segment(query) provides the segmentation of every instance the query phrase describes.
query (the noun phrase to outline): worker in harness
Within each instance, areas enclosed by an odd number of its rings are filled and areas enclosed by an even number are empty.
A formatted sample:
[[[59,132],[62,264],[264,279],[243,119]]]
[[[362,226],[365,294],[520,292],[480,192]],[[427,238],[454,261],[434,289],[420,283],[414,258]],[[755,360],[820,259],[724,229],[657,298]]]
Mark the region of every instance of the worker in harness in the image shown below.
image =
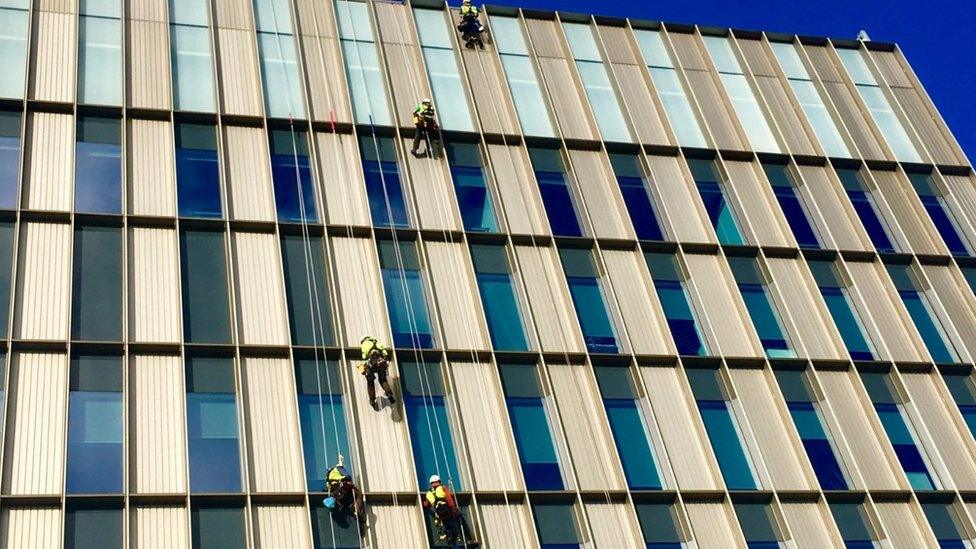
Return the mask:
[[[351,515],[355,516],[360,526],[361,531],[366,529],[366,516],[363,496],[344,467],[344,457],[340,455],[338,463],[327,471],[325,490],[329,495],[323,502],[330,512],[340,515]]]
[[[472,50],[476,45],[484,50],[484,45],[480,35],[484,32],[484,27],[479,20],[479,11],[477,7],[471,4],[471,0],[463,0],[460,12],[461,20],[457,27],[465,42],[465,47]]]
[[[439,475],[434,475],[429,478],[430,488],[426,493],[422,503],[423,507],[431,512],[434,524],[438,534],[437,542],[453,547],[457,544],[462,531],[462,516],[451,491],[442,484]]]
[[[437,133],[438,127],[435,116],[435,111],[431,99],[425,98],[416,108],[413,113],[413,121],[416,130],[411,153],[416,157],[420,157],[419,149],[421,142],[426,142],[428,149],[425,154],[437,158],[437,153],[435,145],[439,142]]]
[[[366,377],[368,397],[372,407],[377,410],[375,381],[378,379],[390,404],[395,404],[396,400],[388,380],[389,365],[388,361],[389,355],[388,349],[373,336],[365,336],[361,341],[361,356],[364,362],[360,364],[359,371]]]

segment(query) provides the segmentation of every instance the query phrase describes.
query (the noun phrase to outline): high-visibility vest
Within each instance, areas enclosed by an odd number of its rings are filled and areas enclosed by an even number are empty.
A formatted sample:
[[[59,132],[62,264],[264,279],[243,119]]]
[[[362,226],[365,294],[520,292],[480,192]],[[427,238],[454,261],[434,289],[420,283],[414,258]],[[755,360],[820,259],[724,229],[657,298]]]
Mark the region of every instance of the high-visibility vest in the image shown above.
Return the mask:
[[[479,15],[479,11],[477,7],[473,5],[462,5],[460,15],[461,13],[462,18],[471,17],[477,18]]]
[[[328,471],[327,480],[330,483],[343,481],[348,475],[345,470],[338,467],[334,467]]]
[[[443,504],[447,504],[447,493],[443,485],[440,485],[426,492],[426,499],[432,508],[436,508]]]
[[[361,344],[361,356],[363,360],[368,359],[370,354],[374,349],[378,351],[382,357],[386,358],[388,354],[387,348],[374,337],[366,337]]]

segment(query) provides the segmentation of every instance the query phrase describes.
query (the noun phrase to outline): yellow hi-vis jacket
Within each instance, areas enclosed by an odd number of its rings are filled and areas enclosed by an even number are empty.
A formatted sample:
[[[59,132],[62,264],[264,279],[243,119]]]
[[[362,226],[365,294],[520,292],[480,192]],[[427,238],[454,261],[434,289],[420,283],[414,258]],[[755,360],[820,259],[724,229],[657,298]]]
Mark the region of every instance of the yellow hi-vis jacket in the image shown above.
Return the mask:
[[[448,495],[443,485],[438,485],[437,487],[427,491],[425,496],[430,507],[435,508],[442,504],[449,504]]]
[[[462,19],[473,18],[479,18],[479,11],[477,7],[473,5],[462,5],[460,13]]]
[[[338,468],[340,467],[334,467],[329,470],[327,480],[330,484],[334,482],[340,482],[348,476],[343,469]]]
[[[375,338],[370,336],[364,339],[361,344],[361,356],[363,360],[368,359],[370,354],[374,349],[378,351],[383,358],[388,358],[388,351],[386,346],[381,343]]]

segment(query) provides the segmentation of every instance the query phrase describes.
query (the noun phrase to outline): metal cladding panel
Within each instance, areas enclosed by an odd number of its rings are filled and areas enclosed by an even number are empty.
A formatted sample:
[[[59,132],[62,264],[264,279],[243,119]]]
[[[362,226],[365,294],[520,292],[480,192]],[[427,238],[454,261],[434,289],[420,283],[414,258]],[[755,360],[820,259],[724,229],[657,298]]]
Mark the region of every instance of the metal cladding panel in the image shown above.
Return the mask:
[[[314,120],[341,123],[352,123],[352,118],[350,100],[338,40],[330,37],[319,37],[305,34],[300,36],[300,42],[305,58],[306,75]]]
[[[256,492],[302,492],[304,487],[304,475],[299,417],[296,405],[296,390],[291,362],[287,359],[261,358],[243,358],[244,380],[244,395],[248,441],[248,455],[249,475],[252,490]]]
[[[71,226],[66,224],[44,223],[27,223],[23,228],[18,253],[16,310],[14,321],[15,338],[41,340],[67,340],[70,314],[71,268]]]
[[[756,81],[759,89],[782,135],[788,149],[795,154],[810,155],[816,155],[821,154],[808,132],[804,114],[793,103],[789,92],[782,81],[776,77],[757,76]]]
[[[334,38],[338,36],[333,2],[321,2],[314,0],[296,0],[298,26],[301,34],[313,36]]]
[[[829,311],[824,304],[815,284],[799,260],[792,259],[768,258],[766,263],[773,279],[773,287],[782,297],[781,301],[789,312],[792,325],[805,350],[805,356],[813,359],[836,360],[849,360],[849,355]]]
[[[636,54],[631,41],[631,33],[628,28],[612,26],[597,25],[597,30],[603,42],[606,55],[607,61],[614,64],[618,64],[639,65],[643,64]]]
[[[820,503],[782,503],[781,507],[786,522],[793,536],[793,540],[799,549],[813,549],[827,547],[840,547],[845,544],[835,524],[828,511]]]
[[[797,247],[796,241],[768,182],[760,167],[754,162],[728,161],[724,163],[728,172],[732,190],[742,207],[749,227],[752,233],[750,241],[763,246],[786,247]]]
[[[190,549],[188,517],[187,511],[184,507],[174,506],[139,506],[130,508],[129,537],[131,549]]]
[[[685,506],[698,547],[703,549],[736,547],[741,549],[745,549],[747,546],[742,534],[731,509],[724,503],[692,503]]]
[[[128,311],[129,333],[131,340],[138,342],[169,342],[178,343],[181,339],[181,323],[182,317],[180,283],[179,251],[176,230],[164,228],[131,228],[130,232],[128,260],[129,288]]]
[[[689,254],[684,256],[694,285],[694,289],[701,302],[700,310],[708,312],[708,323],[723,355],[737,357],[763,357],[764,353],[746,310],[740,294],[732,278],[724,259],[718,256]]]
[[[76,16],[69,13],[57,13],[38,10],[35,14],[32,33],[31,62],[29,99],[69,103],[74,101],[75,94],[77,46],[78,42]]]
[[[228,200],[231,220],[275,221],[276,218],[268,141],[265,132],[259,128],[228,126],[224,128],[227,174]]]
[[[537,56],[542,57],[567,59],[567,55],[563,48],[563,41],[559,28],[559,24],[556,20],[538,19],[527,18],[525,21],[525,29],[526,33],[531,40]]]
[[[968,164],[965,156],[959,149],[944,123],[940,119],[938,113],[928,100],[914,88],[891,88],[891,92],[900,106],[905,111],[906,117],[910,123],[918,133],[919,137],[927,151],[931,154],[935,163],[941,164],[964,165]]]
[[[534,178],[534,173],[525,149],[518,145],[509,146],[488,144],[488,154],[495,175],[494,179],[510,233],[517,234],[550,235],[550,230],[539,190]]]
[[[882,524],[893,547],[917,548],[926,547],[940,547],[927,522],[913,503],[909,502],[902,503],[898,502],[880,502],[875,505]]]
[[[705,121],[717,147],[721,149],[732,150],[750,150],[751,148],[744,143],[737,130],[737,123],[731,111],[731,107],[719,87],[714,73],[703,71],[689,71],[685,72],[690,87],[700,107]]]
[[[763,369],[736,369],[729,370],[740,401],[749,419],[749,424],[756,438],[763,461],[771,477],[773,486],[777,490],[809,490],[816,491],[818,487],[801,442],[789,418],[789,414],[773,386],[775,382],[770,379],[771,373]]]
[[[835,176],[825,167],[800,165],[798,168],[804,187],[812,198],[818,212],[825,222],[825,227],[821,224],[821,234],[829,234],[835,248],[841,250],[864,251],[874,251],[873,246],[849,200],[846,196]]]
[[[553,111],[563,134],[565,138],[575,139],[598,140],[599,136],[595,130],[590,109],[581,91],[573,78],[570,61],[560,58],[539,57],[539,71],[546,84],[551,98]]]
[[[130,214],[139,215],[176,217],[176,186],[173,130],[170,121],[130,119],[127,132],[128,148],[127,152],[128,210]]]
[[[687,382],[676,367],[641,367],[641,373],[652,409],[663,439],[669,462],[673,469],[679,490],[722,490],[724,486],[710,445],[701,426]]]
[[[972,362],[976,354],[976,297],[956,270],[950,267],[925,265],[922,268],[950,319],[954,328],[959,334],[961,343],[966,347],[964,351],[968,353],[969,357],[962,358],[964,362]]]
[[[132,0],[128,3],[129,9],[129,19],[134,20],[164,22],[168,21],[169,2],[165,0]]]
[[[135,493],[154,494],[169,494],[184,493],[187,487],[185,397],[183,362],[179,356],[148,355],[133,355],[130,360],[129,375],[129,402],[130,432],[128,453],[129,461],[130,489]]]
[[[619,92],[622,100],[633,121],[633,125],[641,143],[660,145],[669,145],[674,144],[668,134],[667,123],[663,114],[658,110],[642,68],[636,65],[612,63],[610,67],[616,79]]]
[[[883,266],[879,263],[848,262],[847,267],[856,289],[862,300],[862,310],[867,309],[871,321],[865,322],[865,327],[870,333],[873,341],[883,341],[887,350],[879,348],[878,352],[883,360],[918,362],[930,362],[931,358],[913,323],[905,311],[904,306],[890,282]]]
[[[706,62],[701,50],[699,49],[697,37],[693,34],[676,32],[668,32],[667,37],[673,46],[679,62],[684,69],[703,71],[709,70],[709,66]]]
[[[7,549],[60,549],[62,545],[62,514],[60,508],[27,508],[9,507],[0,511],[0,547]]]
[[[645,546],[643,536],[638,526],[633,519],[634,513],[630,505],[623,503],[616,504],[610,503],[587,503],[585,509],[593,534],[593,542],[596,547],[638,547]]]
[[[483,527],[482,531],[486,547],[497,548],[505,548],[536,549],[540,547],[535,530],[532,525],[527,507],[522,503],[504,504],[481,503],[480,511]]]
[[[170,69],[171,65],[169,39],[169,25],[164,22],[129,20],[127,33],[128,75],[126,87],[127,106],[137,108],[172,109],[172,91]]]
[[[422,548],[428,546],[426,528],[417,505],[412,502],[397,505],[388,503],[378,504],[373,504],[369,507],[375,516],[369,531],[369,536],[372,540],[371,547],[382,548]]]
[[[479,313],[482,309],[477,289],[471,271],[471,262],[466,253],[463,244],[428,241],[426,247],[430,259],[428,269],[444,330],[447,349],[470,349],[487,350],[491,348],[487,329]]]
[[[461,55],[470,85],[473,105],[485,132],[511,134],[518,133],[515,110],[505,76],[493,51],[494,47],[489,39],[485,43],[485,50],[475,49],[462,49]],[[486,27],[490,25],[483,21]]]
[[[907,482],[895,455],[863,389],[855,378],[856,374],[849,371],[832,371],[820,370],[817,374],[828,402],[836,417],[853,457],[869,490],[908,490]]]
[[[233,232],[235,277],[237,288],[235,295],[237,303],[240,338],[243,344],[287,345],[289,341],[289,329],[281,260],[277,239],[273,233]]]
[[[971,225],[976,226],[976,176],[954,176],[951,175],[943,177],[949,194],[945,197],[951,205],[954,201],[957,208],[955,211],[960,212],[965,219],[968,220]]]
[[[649,156],[649,162],[653,181],[660,197],[667,197],[667,199],[657,201],[665,211],[675,234],[671,235],[673,239],[681,242],[716,243],[715,233],[710,224],[699,194],[682,168],[681,161],[678,157],[662,156]]]
[[[902,379],[911,399],[917,407],[919,415],[934,443],[939,455],[945,463],[956,489],[961,490],[972,490],[976,485],[976,444],[967,428],[958,421],[954,403],[937,374],[928,373],[924,374],[902,374]]]
[[[876,170],[872,170],[871,174],[877,182],[878,187],[894,214],[898,225],[913,251],[918,254],[950,255],[933,223],[921,203],[911,184],[902,173]]]
[[[35,210],[64,211],[71,210],[73,199],[74,162],[75,156],[74,117],[69,114],[35,112],[30,115],[28,162],[24,188],[23,208]]]
[[[213,2],[216,15],[216,26],[231,29],[250,30],[254,30],[252,4],[251,0],[214,0]]]
[[[544,351],[557,351],[584,352],[584,344],[577,319],[556,254],[554,249],[523,246],[516,246],[515,250],[521,269],[523,281],[528,297],[529,304],[536,322],[535,326]]]
[[[626,330],[630,338],[631,347],[636,354],[649,355],[675,355],[676,353],[671,335],[652,281],[641,265],[642,261],[637,252],[616,250],[603,250],[602,254],[606,265],[606,273],[614,290]]]
[[[835,59],[835,55],[828,46],[802,45],[801,48],[807,55],[818,77],[824,82],[840,83],[844,81]]]
[[[872,123],[868,121],[859,106],[858,100],[846,84],[839,82],[824,82],[824,88],[837,110],[840,120],[850,133],[862,157],[875,160],[891,160],[890,155],[872,131]]]
[[[605,420],[605,414],[595,381],[585,363],[561,364],[549,363],[548,370],[563,425],[570,453],[572,457],[581,490],[626,490],[627,485],[619,459],[616,453],[614,439]]]
[[[379,267],[375,245],[372,240],[365,238],[333,238],[332,249],[336,263],[336,276],[340,306],[340,318],[342,319],[347,346],[358,347],[362,338],[369,334],[389,343],[391,339],[383,288],[379,275]]]
[[[8,427],[4,450],[3,493],[13,495],[49,495],[62,493],[65,452],[65,433],[67,410],[68,361],[65,354],[53,353],[16,353],[11,363]]]
[[[78,13],[78,0],[37,0],[33,3],[35,11],[43,11],[63,13],[73,14]]]
[[[735,41],[741,50],[742,55],[748,67],[752,74],[758,77],[776,77],[777,73],[769,56],[765,45],[761,40],[737,38]]]
[[[394,102],[398,122],[401,127],[413,127],[412,113],[423,98],[428,98],[432,97],[427,78],[417,47],[413,45],[405,45],[384,41],[382,46],[386,59]],[[376,6],[385,5],[376,2]],[[435,101],[434,108],[438,107]]]
[[[221,28],[216,31],[220,59],[234,61],[219,63],[222,95],[222,113],[229,115],[264,116],[261,82],[254,33],[254,31]]]
[[[413,24],[409,5],[386,2],[371,3],[375,10],[375,15],[383,44],[394,44],[413,45],[417,43],[413,33]]]
[[[588,151],[571,149],[568,151],[573,170],[573,174],[581,192],[596,238],[627,239],[634,239],[635,237],[622,195],[614,174],[604,154],[600,151]]]
[[[484,362],[465,362],[451,361],[450,368],[454,377],[454,385],[460,410],[459,414],[474,476],[474,488],[481,491],[522,490],[521,472],[499,378],[492,364]]]
[[[897,53],[893,51],[868,50],[868,54],[876,64],[879,71],[886,82],[893,87],[900,87],[909,88],[914,87],[914,83],[906,71]]]
[[[329,223],[333,224],[367,226],[371,225],[369,208],[365,188],[363,184],[364,176],[358,147],[354,136],[348,134],[328,133],[315,133],[319,160],[318,165],[324,188],[324,200],[327,210]]]
[[[438,160],[426,157],[418,158],[412,155],[405,155],[416,203],[419,216],[420,228],[443,231],[448,230],[459,231],[463,230],[457,206],[458,202],[454,192],[454,186],[447,162],[443,155]],[[408,150],[412,143],[412,138],[403,140],[404,150]]]
[[[304,505],[297,505],[293,504],[283,505],[262,504],[252,506],[255,549],[276,549],[284,547],[312,547],[312,539],[308,513]]]

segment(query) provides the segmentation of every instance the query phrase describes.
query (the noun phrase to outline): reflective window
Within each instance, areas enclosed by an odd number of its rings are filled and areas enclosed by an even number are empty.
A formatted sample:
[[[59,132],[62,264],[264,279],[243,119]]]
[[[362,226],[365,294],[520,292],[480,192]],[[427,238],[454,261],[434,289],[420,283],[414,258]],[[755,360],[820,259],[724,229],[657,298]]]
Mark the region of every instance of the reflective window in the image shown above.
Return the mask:
[[[791,358],[796,356],[787,338],[786,333],[769,292],[767,279],[754,258],[734,257],[729,257],[728,261],[733,275],[760,340],[767,356],[771,358]]]
[[[413,9],[423,54],[425,59],[434,100],[441,126],[447,130],[475,131],[467,101],[463,99],[467,96],[461,77],[457,58],[453,49],[453,39],[443,12],[439,10],[425,9]]]
[[[960,267],[964,277],[970,287],[975,294],[976,292],[976,267]]]
[[[772,507],[766,503],[734,503],[733,505],[738,521],[746,540],[748,549],[777,549],[781,546],[779,541],[781,537],[776,526],[777,522],[773,514]]]
[[[470,245],[471,253],[480,295],[485,312],[493,348],[500,351],[527,351],[528,348],[521,311],[519,307],[505,246],[481,245]]]
[[[171,56],[174,109],[185,111],[214,112],[216,105],[213,80],[213,65],[211,47],[211,33],[209,25],[208,4],[205,0],[170,0],[170,24]]]
[[[595,367],[596,377],[603,402],[629,487],[634,490],[647,489],[661,489],[663,485],[654,454],[650,434],[650,410],[638,392],[632,371],[627,367]]]
[[[360,549],[361,541],[357,522],[352,517],[333,514],[319,501],[313,501],[318,498],[311,498],[310,504],[313,544],[313,549]]]
[[[573,503],[537,503],[532,505],[532,510],[535,521],[541,549],[575,549],[583,547],[584,540]]]
[[[295,372],[307,486],[309,492],[325,491],[325,475],[338,460],[340,455],[344,456],[346,469],[351,474],[355,474],[345,418],[344,400],[339,362],[319,357],[295,358]]]
[[[635,507],[645,543],[646,549],[680,549],[684,547],[682,530],[677,516],[678,512],[674,504],[668,503],[636,503]]]
[[[290,3],[285,0],[253,0],[259,57],[262,75],[266,112],[269,117],[288,118],[304,118],[302,82],[298,65],[295,39],[291,24]]]
[[[458,491],[464,489],[456,457],[452,425],[449,419],[450,415],[440,362],[416,362],[400,361],[400,367],[402,393],[412,445],[414,461],[419,486],[421,490],[427,489],[429,477],[434,474],[441,476],[452,491]]]
[[[863,323],[852,302],[849,291],[849,286],[842,278],[835,263],[831,261],[808,260],[807,263],[829,311],[850,355],[853,360],[875,360],[876,356],[874,348],[864,328]]]
[[[122,341],[122,231],[119,227],[88,225],[77,225],[74,232],[74,263],[73,268],[71,336],[73,340],[88,341]]]
[[[626,122],[615,91],[612,85],[606,68],[599,53],[592,29],[588,24],[563,22],[563,27],[591,107],[604,141],[633,142],[633,138]]]
[[[4,78],[0,80],[0,98],[20,99],[24,97],[26,69],[28,36],[28,3],[24,1],[9,1],[0,2],[0,66],[4,67]]]
[[[500,363],[499,369],[507,407],[523,473],[528,490],[563,490],[565,486],[556,449],[553,429],[546,398],[538,377],[537,366],[532,363]]]
[[[190,486],[190,492],[217,493],[241,492],[242,488],[234,361],[229,357],[198,355],[186,357],[187,425]]]
[[[123,406],[122,359],[120,355],[103,354],[99,355],[75,355],[71,358],[69,389],[67,471],[66,492],[72,494],[121,494],[123,490]]]
[[[399,171],[394,139],[373,137],[363,135],[359,137],[359,143],[365,177],[365,182],[372,220],[374,226],[399,227],[406,227],[410,225]]]
[[[658,31],[635,29],[636,38],[650,72],[653,83],[658,93],[679,144],[686,147],[706,148],[708,145],[693,109],[660,35]]]
[[[196,343],[225,343],[230,341],[230,312],[227,291],[227,275],[223,232],[195,230],[181,230],[180,243],[182,276],[183,332],[186,341]]]
[[[873,549],[879,546],[875,536],[866,510],[861,503],[847,503],[835,502],[828,505],[847,549]]]
[[[18,190],[21,146],[21,116],[20,112],[0,110],[0,208],[7,209],[12,209],[16,208]]]
[[[887,270],[906,308],[934,361],[938,363],[950,363],[958,361],[958,356],[949,338],[946,330],[934,309],[925,289],[921,285],[911,267],[907,265],[887,265]]]
[[[6,337],[9,314],[9,309],[11,290],[11,283],[14,246],[15,226],[13,222],[0,222],[0,337]],[[0,405],[2,405],[2,399],[0,399]],[[2,419],[2,413],[0,413],[0,419]]]
[[[966,519],[962,518],[952,503],[921,503],[922,510],[939,544],[941,549],[963,549],[972,547],[965,526]]]
[[[582,225],[570,185],[561,153],[559,149],[530,148],[529,152],[532,165],[553,234],[557,236],[583,236]]]
[[[122,166],[121,157],[121,125],[119,119],[84,116],[78,118],[76,130],[75,187],[75,210],[84,213],[120,214],[122,210],[121,197]]]
[[[869,188],[863,176],[859,170],[838,168],[836,172],[855,210],[877,251],[891,253],[897,251],[895,247],[891,229],[881,212],[874,196],[873,190]]]
[[[729,201],[725,184],[713,160],[688,159],[688,164],[709,218],[721,244],[732,245],[740,245],[745,243],[738,225],[735,212]]]
[[[397,242],[380,238],[377,242],[381,271],[393,336],[393,346],[397,348],[432,348],[434,343],[420,262],[414,241]]]
[[[352,0],[335,0],[335,6],[339,27],[347,78],[352,102],[355,121],[362,124],[393,125],[386,95],[386,87],[381,70],[366,3]]]
[[[908,173],[908,177],[926,211],[952,254],[956,256],[972,256],[972,247],[965,238],[958,219],[942,193],[937,190],[930,174]]]
[[[79,37],[78,66],[78,103],[91,104],[120,106],[122,102],[122,50],[121,5],[116,1],[80,2],[78,29]]]
[[[572,299],[588,351],[592,353],[618,353],[618,346],[613,324],[607,304],[607,289],[593,259],[592,252],[587,249],[579,249],[561,248],[559,254],[566,277]]]
[[[191,510],[191,528],[192,548],[197,549],[226,549],[247,547],[245,517],[243,508],[195,504]]]
[[[479,145],[475,143],[448,142],[445,147],[446,155],[450,169],[465,230],[480,232],[498,232],[499,228],[493,206],[492,196],[488,187],[483,158]]]
[[[943,378],[971,433],[976,437],[976,386],[973,381],[971,374],[957,374],[943,373]]]
[[[493,16],[491,20],[492,26],[491,32],[498,50],[522,129],[526,135],[546,137],[555,137],[554,127],[549,116],[548,106],[544,96],[522,32],[521,24],[516,17]]]
[[[280,238],[284,277],[292,345],[303,345],[331,346],[335,344],[332,312],[326,277],[328,272],[325,261],[322,237],[309,237],[308,241],[300,235],[282,234]]]
[[[306,131],[293,129],[287,130],[270,130],[269,135],[271,162],[278,222],[296,222],[313,223],[318,221],[315,193],[310,164]]]
[[[66,512],[64,527],[64,549],[114,548],[121,549],[123,545],[123,531],[124,527],[123,510],[100,502],[90,502],[83,500],[73,500],[68,505]]]
[[[763,163],[763,169],[772,186],[775,195],[798,243],[801,248],[819,249],[823,245],[811,220],[810,211],[798,189],[797,179],[789,166],[785,165]]]
[[[660,241],[665,240],[664,233],[655,210],[654,202],[651,192],[649,179],[638,156],[615,153],[610,155],[611,164],[638,239]]]
[[[184,217],[199,217],[218,218],[222,217],[222,211],[216,131],[214,126],[207,124],[178,123],[175,128],[177,181],[179,216]]]
[[[679,355],[688,356],[703,356],[709,354],[705,339],[700,329],[699,323],[686,287],[685,278],[673,255],[664,253],[645,253],[645,260],[651,273],[653,282]]]

